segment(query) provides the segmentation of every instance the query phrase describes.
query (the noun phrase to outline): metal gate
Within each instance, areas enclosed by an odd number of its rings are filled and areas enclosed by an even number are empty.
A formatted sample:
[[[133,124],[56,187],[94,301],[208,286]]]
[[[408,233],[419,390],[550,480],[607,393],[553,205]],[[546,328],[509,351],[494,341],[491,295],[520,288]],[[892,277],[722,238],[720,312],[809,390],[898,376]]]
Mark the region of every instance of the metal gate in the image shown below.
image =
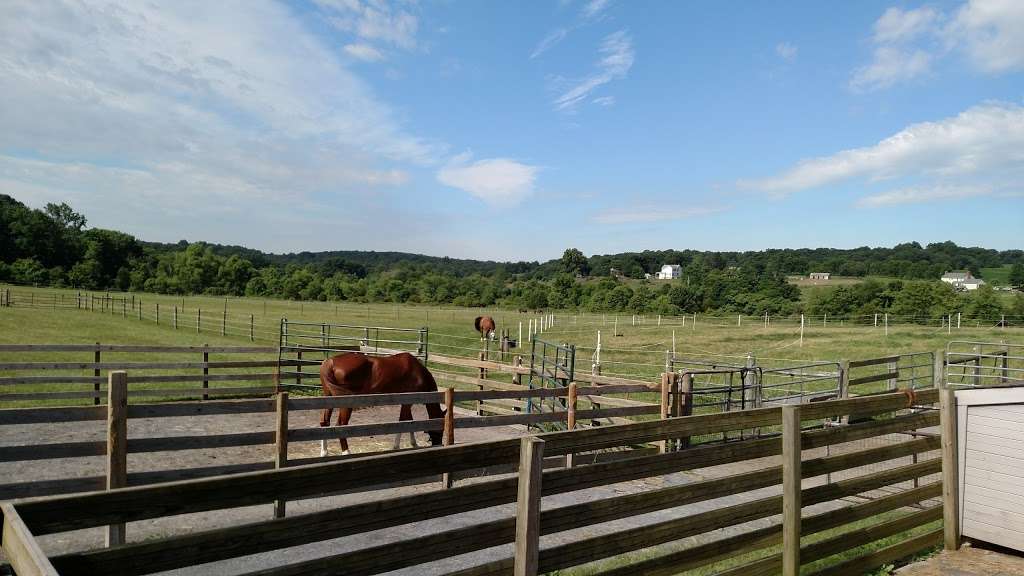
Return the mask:
[[[531,342],[531,356],[529,380],[529,389],[566,387],[573,380],[575,363],[575,346],[568,344],[559,345],[541,340],[534,335]],[[526,413],[538,413],[564,411],[568,408],[565,398],[554,398],[547,399],[530,397],[526,400]],[[553,429],[565,429],[565,423],[552,423],[548,425]]]

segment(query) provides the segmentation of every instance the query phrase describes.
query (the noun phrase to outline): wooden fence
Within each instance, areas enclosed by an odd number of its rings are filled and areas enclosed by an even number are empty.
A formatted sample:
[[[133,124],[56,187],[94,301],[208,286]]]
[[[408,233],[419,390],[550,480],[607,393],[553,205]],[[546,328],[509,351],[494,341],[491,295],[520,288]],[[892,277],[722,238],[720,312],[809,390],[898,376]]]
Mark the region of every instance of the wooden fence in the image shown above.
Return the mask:
[[[130,419],[158,419],[201,416],[229,417],[250,414],[275,414],[275,430],[160,437],[126,438],[116,444],[108,441],[86,441],[0,446],[0,462],[45,462],[57,459],[105,456],[107,470],[125,468],[123,485],[133,486],[328,461],[339,457],[288,459],[289,443],[443,430],[446,444],[455,443],[457,429],[497,426],[532,425],[557,422],[571,428],[598,420],[660,414],[662,410],[658,404],[634,403],[623,406],[607,406],[617,400],[607,395],[659,391],[658,387],[639,384],[626,384],[586,387],[573,383],[563,388],[498,390],[448,390],[440,392],[332,397],[290,397],[285,392],[277,399],[214,400],[200,402],[119,405],[121,397],[127,399],[134,377],[121,372],[113,372],[106,390],[109,398],[106,406],[35,408],[0,410],[0,429],[6,426],[79,422],[94,422],[96,432],[104,422],[126,428]],[[446,419],[375,423],[324,427],[296,427],[290,413],[328,408],[355,408],[431,403],[446,405]],[[133,472],[127,469],[127,454],[244,447],[245,446],[275,446],[269,458],[253,462],[210,466],[190,467],[177,458],[177,467],[170,470]],[[51,480],[21,481],[0,484],[0,500],[33,496],[71,493],[109,488],[106,476],[71,477]],[[490,400],[518,400],[529,398],[563,398],[566,403],[566,411],[456,417],[454,408],[457,403],[473,404]],[[119,374],[124,375],[124,382],[113,379]]]
[[[32,344],[0,345],[0,354],[7,356],[14,354],[25,355],[25,360],[0,362],[0,405],[9,402],[35,402],[89,400],[97,406],[108,395],[101,385],[108,380],[106,373],[115,370],[132,370],[130,397],[157,396],[180,399],[224,396],[269,395],[275,392],[279,364],[276,347],[260,346],[173,346],[94,344]],[[126,355],[142,354],[160,359],[143,361],[125,360]],[[244,360],[225,359],[241,354],[250,355]],[[56,354],[62,361],[53,361]]]
[[[922,390],[913,395],[899,393],[548,433],[529,438],[434,448],[229,476],[3,504],[4,526],[3,551],[18,574],[141,574],[187,567],[415,523],[515,502],[515,515],[494,511],[494,518],[450,529],[404,530],[424,535],[280,565],[270,565],[253,573],[279,576],[297,574],[377,574],[512,543],[516,554],[449,573],[461,576],[492,574],[529,575],[559,570],[665,544],[674,544],[614,566],[596,568],[599,574],[668,574],[702,566],[714,566],[720,574],[798,574],[857,574],[942,542],[942,507],[927,505],[944,490],[941,480],[873,500],[849,499],[880,487],[934,474],[941,469],[940,457],[836,482],[827,481],[827,474],[859,465],[937,449],[938,436],[921,437],[879,448],[825,455],[821,449],[896,431],[934,427],[939,423],[938,390]],[[460,485],[450,489],[394,497],[204,531],[186,531],[114,546],[47,557],[38,546],[37,536],[106,525],[115,537],[123,524],[188,513],[227,509],[330,494],[371,484],[385,478],[394,482],[497,465],[515,465],[519,475]],[[778,435],[633,457],[617,461],[542,469],[543,459],[757,427],[779,430]],[[711,470],[723,464],[742,465],[740,473],[703,474],[701,480],[602,498],[588,497],[564,507],[541,506],[545,497],[688,470]],[[638,519],[628,527],[593,528],[602,523],[724,498],[712,508],[690,507],[659,521]],[[819,562],[886,537],[889,541],[855,557],[826,565]],[[593,527],[580,536],[546,543],[544,537],[583,527]],[[859,423],[821,428],[824,420],[855,420]],[[744,558],[744,565],[718,563],[737,558]],[[688,545],[684,539],[700,535],[704,538]]]

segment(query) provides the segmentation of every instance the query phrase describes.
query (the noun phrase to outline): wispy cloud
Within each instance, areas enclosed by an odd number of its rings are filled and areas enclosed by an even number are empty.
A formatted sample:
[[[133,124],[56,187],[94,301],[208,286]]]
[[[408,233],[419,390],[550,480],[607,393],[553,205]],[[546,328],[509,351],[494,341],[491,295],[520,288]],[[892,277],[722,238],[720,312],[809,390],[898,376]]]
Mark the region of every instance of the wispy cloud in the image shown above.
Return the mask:
[[[610,6],[612,0],[590,0],[585,3],[581,9],[581,16],[585,19],[595,19],[602,15],[606,9]]]
[[[599,58],[595,65],[595,71],[583,78],[574,82],[556,98],[554,103],[557,110],[564,111],[572,111],[581,102],[587,99],[592,92],[599,87],[626,76],[634,63],[635,55],[629,34],[624,30],[620,30],[605,37],[599,48]]]
[[[465,153],[457,156],[437,172],[437,180],[446,185],[460,189],[490,204],[498,206],[516,204],[532,194],[539,167],[526,164],[507,158],[482,159],[471,163],[471,153]]]
[[[593,103],[598,105],[607,107],[615,104],[616,100],[614,96],[601,96],[593,99]]]
[[[384,59],[384,54],[376,48],[367,44],[348,44],[343,48],[346,53],[356,59],[369,62],[376,62]]]
[[[534,49],[529,58],[533,59],[538,57],[563,40],[564,40],[568,33],[567,28],[556,28],[541,40]]]
[[[727,207],[717,206],[704,206],[676,208],[652,204],[648,205],[613,208],[595,214],[591,219],[594,223],[609,225],[659,222],[680,220],[694,217],[707,216],[726,211]]]
[[[589,0],[580,9],[573,23],[555,28],[548,33],[535,47],[530,55],[530,59],[534,59],[540,56],[561,42],[575,29],[603,20],[606,10],[611,6],[611,0]]]
[[[935,61],[951,53],[959,52],[967,55],[974,67],[983,72],[993,74],[1024,69],[1024,3],[1004,0],[969,0],[953,13],[945,14],[928,6],[907,10],[896,7],[888,8],[874,24],[870,42],[872,49],[872,58],[870,62],[853,70],[849,83],[851,89],[858,92],[867,92],[886,88],[918,78],[928,73]]]
[[[326,20],[340,30],[351,33],[365,41],[380,42],[408,50],[416,49],[419,21],[416,15],[403,7],[398,7],[384,0],[314,0],[324,13]]]
[[[900,199],[920,201],[933,197],[981,189],[992,181],[1018,181],[1024,174],[1024,107],[1016,104],[992,102],[972,107],[956,116],[937,121],[913,124],[872,146],[845,150],[829,156],[804,160],[777,176],[758,180],[740,182],[739,186],[781,196],[800,191],[820,188],[859,178],[871,183],[902,178],[928,181],[915,187],[877,195],[876,200],[865,200],[868,204],[893,203]]]
[[[994,195],[995,191],[992,187],[983,186],[934,185],[936,186],[925,186],[901,188],[867,196],[858,200],[857,205],[863,207],[882,207],[894,205],[932,202],[942,200],[952,200]]]
[[[791,63],[797,56],[799,51],[797,46],[789,42],[781,42],[776,45],[775,50],[777,55],[784,60]]]

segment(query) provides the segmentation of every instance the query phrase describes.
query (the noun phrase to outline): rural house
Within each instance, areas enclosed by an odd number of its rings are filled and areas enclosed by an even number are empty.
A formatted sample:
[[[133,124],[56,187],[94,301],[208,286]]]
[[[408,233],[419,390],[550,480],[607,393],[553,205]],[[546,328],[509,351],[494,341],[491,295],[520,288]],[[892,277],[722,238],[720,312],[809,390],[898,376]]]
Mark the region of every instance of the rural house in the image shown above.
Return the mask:
[[[668,280],[676,279],[681,277],[681,265],[671,265],[667,264],[662,266],[661,270],[657,274],[657,279]]]
[[[977,289],[981,286],[986,284],[983,280],[973,277],[970,271],[952,271],[944,273],[940,281],[950,284],[957,290],[963,290],[972,291]]]
[[[830,280],[830,273],[826,272],[813,272],[809,274],[809,279],[814,280]]]

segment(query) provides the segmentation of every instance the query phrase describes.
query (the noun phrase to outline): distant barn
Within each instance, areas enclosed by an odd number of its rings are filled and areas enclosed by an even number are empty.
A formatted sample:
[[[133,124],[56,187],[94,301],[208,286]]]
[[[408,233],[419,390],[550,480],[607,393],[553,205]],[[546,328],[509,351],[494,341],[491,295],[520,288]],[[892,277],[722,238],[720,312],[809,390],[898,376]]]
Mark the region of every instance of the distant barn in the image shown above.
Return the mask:
[[[809,279],[814,280],[830,280],[830,273],[826,272],[813,272],[809,274]]]

